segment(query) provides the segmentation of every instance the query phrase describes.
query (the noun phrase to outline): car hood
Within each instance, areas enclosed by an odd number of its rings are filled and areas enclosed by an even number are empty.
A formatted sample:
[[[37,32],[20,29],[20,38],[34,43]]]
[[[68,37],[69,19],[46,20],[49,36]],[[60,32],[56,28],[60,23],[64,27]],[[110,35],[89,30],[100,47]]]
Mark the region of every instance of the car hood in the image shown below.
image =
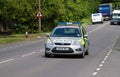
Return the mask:
[[[78,40],[81,40],[81,37],[51,37],[52,42],[57,43],[72,43]]]

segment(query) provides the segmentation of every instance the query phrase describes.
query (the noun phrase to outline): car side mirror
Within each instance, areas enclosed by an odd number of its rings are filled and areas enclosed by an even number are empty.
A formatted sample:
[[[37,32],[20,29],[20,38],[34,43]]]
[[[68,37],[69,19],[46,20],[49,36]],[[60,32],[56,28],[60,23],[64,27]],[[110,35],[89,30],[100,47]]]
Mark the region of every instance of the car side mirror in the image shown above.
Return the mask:
[[[50,34],[48,33],[47,32],[46,37],[50,37]]]

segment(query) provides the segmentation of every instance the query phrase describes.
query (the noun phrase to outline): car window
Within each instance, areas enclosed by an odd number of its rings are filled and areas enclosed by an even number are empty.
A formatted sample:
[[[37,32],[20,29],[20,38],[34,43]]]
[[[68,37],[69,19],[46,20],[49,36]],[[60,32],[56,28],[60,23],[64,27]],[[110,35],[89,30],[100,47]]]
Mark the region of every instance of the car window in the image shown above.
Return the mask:
[[[120,18],[112,18],[112,20],[120,20]]]
[[[100,14],[98,12],[97,14],[93,14],[93,16],[100,16]]]
[[[114,16],[120,16],[120,14],[116,14],[118,13],[114,14],[112,15]]]
[[[80,32],[78,28],[59,28],[55,29],[55,30],[51,35],[51,37],[81,37],[81,30]]]

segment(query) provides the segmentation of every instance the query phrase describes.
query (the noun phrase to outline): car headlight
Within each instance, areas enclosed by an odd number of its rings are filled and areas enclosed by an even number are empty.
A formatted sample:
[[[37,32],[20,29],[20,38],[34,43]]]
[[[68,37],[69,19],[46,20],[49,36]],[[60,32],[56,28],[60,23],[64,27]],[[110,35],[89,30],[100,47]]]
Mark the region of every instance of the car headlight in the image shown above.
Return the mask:
[[[48,38],[47,42],[45,43],[48,44],[53,45],[53,42]]]
[[[76,40],[78,41],[74,41],[73,44],[74,45],[81,45],[82,44],[82,40]]]

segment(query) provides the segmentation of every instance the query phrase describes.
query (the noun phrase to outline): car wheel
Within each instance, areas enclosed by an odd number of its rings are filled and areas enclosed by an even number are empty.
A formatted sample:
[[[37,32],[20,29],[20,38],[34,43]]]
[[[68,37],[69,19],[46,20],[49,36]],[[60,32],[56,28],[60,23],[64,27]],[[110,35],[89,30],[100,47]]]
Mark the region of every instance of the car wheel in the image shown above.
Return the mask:
[[[51,57],[51,54],[45,53],[45,57]]]
[[[112,21],[110,24],[111,25],[113,25]]]
[[[85,53],[85,55],[89,55],[89,53],[88,48]]]
[[[80,53],[80,58],[84,58],[85,57],[85,53],[83,51],[81,55]]]
[[[92,24],[95,24],[93,21]]]
[[[105,22],[101,21],[102,24]]]

